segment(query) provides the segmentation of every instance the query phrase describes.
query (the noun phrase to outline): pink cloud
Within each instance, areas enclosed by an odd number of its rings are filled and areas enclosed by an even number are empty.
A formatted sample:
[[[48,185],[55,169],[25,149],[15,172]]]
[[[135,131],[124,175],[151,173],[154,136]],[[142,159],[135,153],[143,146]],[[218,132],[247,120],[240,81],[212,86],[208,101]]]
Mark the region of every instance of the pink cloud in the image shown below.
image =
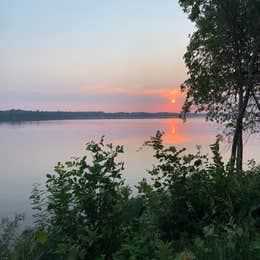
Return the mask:
[[[116,112],[120,111],[125,112],[135,112],[139,111],[150,112],[179,112],[184,101],[185,94],[181,93],[179,89],[175,87],[171,88],[130,88],[102,87],[84,87],[71,89],[71,88],[61,93],[57,91],[39,93],[35,92],[21,93],[7,93],[2,97],[1,104],[2,109],[18,108],[23,109],[55,110],[76,111],[99,111]],[[175,103],[171,103],[174,98]],[[9,103],[5,103],[8,99]]]

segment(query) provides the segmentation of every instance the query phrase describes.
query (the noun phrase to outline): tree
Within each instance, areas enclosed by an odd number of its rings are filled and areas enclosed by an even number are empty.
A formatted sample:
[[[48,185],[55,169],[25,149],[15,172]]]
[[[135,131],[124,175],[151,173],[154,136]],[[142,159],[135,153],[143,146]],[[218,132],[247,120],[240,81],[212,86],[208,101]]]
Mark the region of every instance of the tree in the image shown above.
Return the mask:
[[[180,5],[182,6],[185,12],[189,14],[189,19],[196,24],[196,29],[192,36],[186,53],[184,57],[188,70],[189,77],[182,86],[182,90],[187,92],[186,98],[183,108],[184,115],[194,106],[196,112],[206,111],[208,119],[213,120],[226,125],[227,133],[233,135],[230,163],[230,167],[233,169],[236,163],[237,172],[241,172],[243,159],[243,130],[247,130],[251,133],[259,131],[260,115],[260,0],[179,0]]]

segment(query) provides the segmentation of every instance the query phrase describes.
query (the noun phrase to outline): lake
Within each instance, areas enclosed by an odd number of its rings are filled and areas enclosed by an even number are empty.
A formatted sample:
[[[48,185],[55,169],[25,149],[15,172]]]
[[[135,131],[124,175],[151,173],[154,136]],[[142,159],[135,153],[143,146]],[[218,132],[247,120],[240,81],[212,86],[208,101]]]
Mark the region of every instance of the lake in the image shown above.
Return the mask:
[[[185,124],[179,119],[173,119],[136,119],[96,120],[83,120],[51,121],[31,122],[19,124],[0,124],[0,161],[1,165],[0,184],[0,217],[13,216],[14,212],[19,213],[25,212],[30,220],[31,208],[29,198],[33,183],[44,183],[46,174],[53,172],[53,168],[58,161],[64,161],[70,159],[71,156],[81,156],[84,152],[85,143],[91,140],[99,140],[102,135],[105,135],[105,141],[124,145],[125,149],[125,153],[122,158],[126,164],[126,169],[123,174],[126,182],[132,186],[147,175],[145,170],[151,168],[153,162],[152,153],[150,149],[142,149],[137,152],[144,142],[158,130],[164,131],[164,143],[187,148],[190,153],[196,151],[196,145],[200,145],[202,152],[209,153],[209,145],[213,143],[217,134],[221,132],[221,127],[213,123],[205,122],[205,119],[199,118],[188,119]],[[252,158],[260,163],[259,143],[260,140],[259,135],[247,139],[245,145],[245,161]],[[225,159],[228,158],[230,151],[230,144],[226,143],[222,143],[221,150]]]

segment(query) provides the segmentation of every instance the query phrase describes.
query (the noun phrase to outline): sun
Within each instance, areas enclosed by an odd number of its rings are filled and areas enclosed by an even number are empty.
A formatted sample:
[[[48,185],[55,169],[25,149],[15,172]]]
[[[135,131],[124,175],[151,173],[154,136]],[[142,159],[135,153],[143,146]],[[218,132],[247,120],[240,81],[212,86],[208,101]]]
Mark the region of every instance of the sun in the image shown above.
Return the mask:
[[[172,104],[176,103],[176,102],[175,98],[172,98],[171,103],[174,103]]]

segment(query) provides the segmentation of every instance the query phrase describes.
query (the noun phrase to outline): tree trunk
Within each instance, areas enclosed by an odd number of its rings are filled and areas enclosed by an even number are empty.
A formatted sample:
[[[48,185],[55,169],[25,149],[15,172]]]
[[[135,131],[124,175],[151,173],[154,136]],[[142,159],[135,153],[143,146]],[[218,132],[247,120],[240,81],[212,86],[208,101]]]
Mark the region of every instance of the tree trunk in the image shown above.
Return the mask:
[[[235,164],[236,162],[237,172],[238,173],[242,172],[243,154],[243,120],[246,110],[248,103],[251,86],[250,86],[246,89],[246,93],[243,99],[243,93],[241,96],[242,91],[239,91],[239,112],[237,117],[235,130],[233,140],[231,152],[230,167],[231,171],[233,172]]]
[[[236,169],[237,173],[241,173],[243,169],[243,128],[241,127],[240,126],[239,130],[237,146],[237,152],[236,165]]]
[[[238,173],[242,172],[243,156],[243,119],[245,111],[244,113],[243,109],[243,89],[242,84],[240,84],[239,89],[239,114],[243,114],[243,116],[238,118],[238,131],[237,148],[236,165],[236,169],[237,173]]]
[[[236,168],[237,172],[242,172],[243,148],[242,132],[243,126],[242,127],[243,115],[244,115],[241,110],[237,118],[235,130],[233,138],[231,153],[230,166],[231,171],[232,171],[233,173],[235,164],[236,164]]]
[[[231,169],[233,172],[235,164],[236,164],[236,169],[237,173],[242,171],[243,153],[243,119],[244,115],[243,110],[243,87],[241,81],[241,73],[239,75],[238,85],[239,89],[238,93],[239,97],[238,104],[238,113],[236,123],[235,132],[234,134],[232,147],[230,165],[231,163]],[[241,71],[239,68],[239,72],[241,72]]]
[[[231,153],[230,166],[231,171],[233,172],[235,163],[237,168],[236,171],[238,173],[242,172],[243,156],[243,118],[244,118],[250,95],[250,92],[253,91],[254,82],[253,81],[253,68],[256,56],[257,55],[260,48],[260,41],[258,40],[255,51],[252,56],[250,61],[248,65],[248,82],[244,97],[243,96],[243,87],[241,84],[239,87],[239,100],[238,115],[237,117],[235,130],[233,140]]]

